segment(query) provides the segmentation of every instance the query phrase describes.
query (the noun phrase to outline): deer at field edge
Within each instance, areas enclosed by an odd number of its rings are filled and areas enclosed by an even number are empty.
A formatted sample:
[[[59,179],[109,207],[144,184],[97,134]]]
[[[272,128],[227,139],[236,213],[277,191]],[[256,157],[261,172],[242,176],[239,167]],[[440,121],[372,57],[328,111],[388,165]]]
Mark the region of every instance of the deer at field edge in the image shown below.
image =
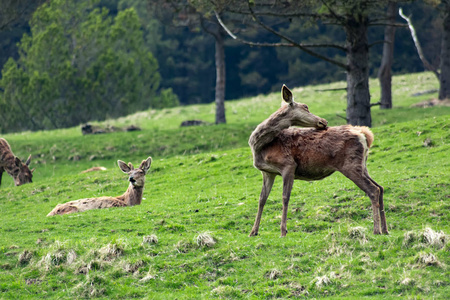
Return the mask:
[[[0,186],[4,170],[12,177],[13,177],[15,186],[17,186],[28,183],[32,183],[32,173],[34,169],[30,170],[29,166],[31,159],[31,154],[28,158],[24,164],[18,157],[16,157],[13,153],[9,144],[4,138],[0,138]]]
[[[151,166],[152,158],[149,157],[141,162],[139,168],[135,169],[131,163],[126,164],[126,163],[118,159],[118,165],[121,170],[128,175],[129,186],[127,190],[123,195],[115,197],[109,197],[87,198],[68,202],[64,204],[59,204],[46,216],[60,215],[78,212],[81,212],[93,209],[100,209],[112,207],[121,207],[139,205],[141,204],[146,175]]]
[[[281,107],[267,119],[257,126],[249,138],[249,144],[252,150],[255,167],[260,170],[263,176],[263,185],[259,200],[258,212],[250,236],[254,236],[258,234],[263,209],[277,175],[281,176],[283,180],[283,206],[281,220],[281,236],[285,236],[287,232],[287,214],[289,201],[294,179],[310,181],[323,179],[336,171],[340,172],[352,181],[369,196],[372,204],[374,227],[374,234],[388,234],[383,201],[383,188],[370,177],[367,170],[366,163],[369,150],[374,138],[369,128],[365,127],[347,125],[332,127],[327,127],[327,121],[309,112],[308,106],[294,101],[292,93],[284,84],[282,90],[282,98],[284,102]],[[301,128],[290,128],[291,126],[314,127],[313,129]]]

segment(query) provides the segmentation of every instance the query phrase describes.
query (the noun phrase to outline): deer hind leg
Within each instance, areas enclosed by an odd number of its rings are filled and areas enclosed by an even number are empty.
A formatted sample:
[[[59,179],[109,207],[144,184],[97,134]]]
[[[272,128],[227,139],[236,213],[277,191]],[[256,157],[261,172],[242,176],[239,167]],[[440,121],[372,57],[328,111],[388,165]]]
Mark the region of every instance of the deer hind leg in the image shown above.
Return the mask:
[[[295,175],[294,174],[294,170],[286,172],[283,176],[283,205],[281,221],[281,237],[282,237],[286,236],[287,232],[287,218],[288,206],[292,189]]]
[[[1,185],[2,177],[4,170],[4,168],[2,167],[0,167],[0,187]]]
[[[275,178],[276,175],[264,172],[262,172],[263,176],[263,185],[259,200],[259,203],[257,215],[251,232],[249,236],[254,236],[258,235],[259,227],[263,210],[264,206],[272,188]]]
[[[369,178],[373,184],[374,184],[380,189],[379,202],[380,217],[381,225],[381,230],[383,234],[389,234],[387,227],[386,219],[385,215],[384,204],[383,196],[384,194],[384,188],[380,185],[374,180],[369,176],[367,169],[365,171],[365,176]]]
[[[349,170],[343,170],[341,171],[345,176],[351,180],[362,190],[367,194],[371,201],[372,205],[374,226],[374,234],[380,234],[380,196],[382,191],[379,187],[368,175],[366,169],[357,168],[353,168]]]

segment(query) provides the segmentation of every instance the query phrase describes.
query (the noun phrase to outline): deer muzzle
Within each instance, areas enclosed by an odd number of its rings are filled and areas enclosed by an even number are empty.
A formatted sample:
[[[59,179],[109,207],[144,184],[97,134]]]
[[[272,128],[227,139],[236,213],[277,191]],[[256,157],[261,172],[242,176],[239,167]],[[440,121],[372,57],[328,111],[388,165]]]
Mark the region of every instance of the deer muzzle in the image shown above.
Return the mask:
[[[316,128],[321,129],[325,129],[327,128],[327,124],[328,124],[327,120],[323,119],[324,118],[319,118],[319,120],[317,124],[316,123]]]

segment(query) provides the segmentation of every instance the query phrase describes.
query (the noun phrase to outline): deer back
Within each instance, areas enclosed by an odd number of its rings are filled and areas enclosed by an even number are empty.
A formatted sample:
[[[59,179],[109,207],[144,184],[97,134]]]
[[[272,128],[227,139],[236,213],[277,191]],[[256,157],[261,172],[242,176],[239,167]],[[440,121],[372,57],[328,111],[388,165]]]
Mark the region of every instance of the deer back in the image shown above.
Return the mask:
[[[58,204],[47,216],[70,214],[69,213],[81,212],[94,209],[98,209],[114,207],[122,207],[127,206],[125,202],[115,197],[100,197],[98,198],[87,198],[69,202],[62,204]]]

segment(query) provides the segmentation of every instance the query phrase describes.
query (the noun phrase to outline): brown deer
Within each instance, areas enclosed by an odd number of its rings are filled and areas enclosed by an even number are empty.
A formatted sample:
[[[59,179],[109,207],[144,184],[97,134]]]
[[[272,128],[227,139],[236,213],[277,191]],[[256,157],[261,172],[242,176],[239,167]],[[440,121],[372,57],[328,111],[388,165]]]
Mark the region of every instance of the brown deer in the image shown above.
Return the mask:
[[[2,175],[5,170],[9,175],[13,177],[15,186],[17,186],[28,183],[32,183],[32,173],[34,169],[30,170],[29,166],[31,159],[31,154],[28,158],[24,164],[19,158],[14,155],[8,142],[4,139],[0,137],[0,184],[1,186]]]
[[[327,127],[327,121],[309,112],[307,105],[294,102],[292,92],[283,84],[282,91],[282,97],[285,103],[274,113],[254,130],[249,139],[249,144],[253,152],[254,166],[262,172],[263,178],[263,185],[259,200],[258,212],[250,236],[254,236],[258,234],[263,209],[277,175],[283,176],[283,205],[281,221],[281,236],[285,236],[287,232],[286,222],[289,201],[294,179],[310,181],[323,179],[336,171],[340,172],[355,183],[362,190],[368,195],[372,203],[374,226],[374,234],[388,234],[383,203],[383,188],[369,176],[366,165],[369,148],[373,141],[373,135],[369,128],[349,125],[331,127]],[[315,127],[314,129],[298,128],[288,128],[292,126]],[[381,233],[380,230],[380,218],[381,220]]]
[[[128,180],[130,183],[128,189],[123,195],[115,197],[109,197],[89,198],[72,201],[63,204],[59,204],[46,216],[60,215],[78,212],[81,212],[93,209],[100,209],[114,207],[121,207],[139,205],[141,204],[146,175],[151,166],[152,158],[149,157],[141,162],[139,168],[135,169],[131,163],[126,164],[126,163],[118,159],[118,165],[121,170],[129,176]]]

